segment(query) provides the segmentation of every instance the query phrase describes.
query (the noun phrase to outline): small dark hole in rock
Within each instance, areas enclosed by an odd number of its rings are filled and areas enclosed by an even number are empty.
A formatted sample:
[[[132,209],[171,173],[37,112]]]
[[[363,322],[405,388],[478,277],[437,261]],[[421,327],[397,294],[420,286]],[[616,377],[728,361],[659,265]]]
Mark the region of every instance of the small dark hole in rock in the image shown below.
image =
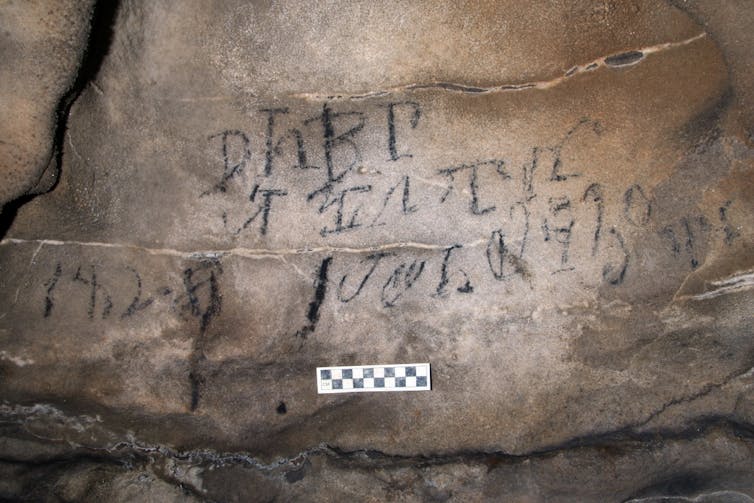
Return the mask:
[[[294,483],[299,481],[303,479],[305,475],[305,471],[302,467],[302,469],[291,471],[285,473],[285,477],[286,481],[290,483]]]
[[[287,410],[287,407],[285,403],[281,401],[277,407],[276,410],[278,414],[286,414]]]
[[[619,66],[630,65],[636,63],[642,59],[645,55],[640,51],[630,51],[610,56],[605,59],[605,63],[610,66]]]

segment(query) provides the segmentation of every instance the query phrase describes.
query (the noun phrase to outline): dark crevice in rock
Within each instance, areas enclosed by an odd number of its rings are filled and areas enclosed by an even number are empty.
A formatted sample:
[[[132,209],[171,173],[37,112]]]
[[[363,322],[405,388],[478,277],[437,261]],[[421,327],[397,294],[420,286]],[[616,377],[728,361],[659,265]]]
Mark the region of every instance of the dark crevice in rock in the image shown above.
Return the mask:
[[[487,89],[478,87],[464,85],[451,83],[441,82],[434,83],[411,86],[411,89],[431,89],[436,88],[446,90],[469,93],[475,94],[478,93],[483,93],[487,91]]]
[[[19,209],[21,207],[32,199],[37,195],[26,195],[7,203],[4,206],[0,206],[0,239],[3,239],[12,224]]]
[[[562,443],[524,453],[514,454],[502,451],[468,450],[439,454],[395,454],[373,449],[346,450],[335,446],[325,444],[302,451],[294,456],[266,464],[262,463],[248,453],[220,453],[210,450],[179,451],[163,446],[146,446],[128,442],[121,442],[110,448],[79,447],[69,453],[27,462],[5,457],[1,461],[25,464],[33,466],[75,462],[81,460],[124,464],[128,467],[150,460],[170,460],[197,465],[211,465],[218,466],[239,465],[269,472],[279,469],[284,471],[297,470],[311,457],[325,455],[337,463],[344,463],[353,468],[382,468],[410,466],[421,467],[459,463],[483,464],[492,467],[502,464],[517,464],[529,460],[549,458],[565,452],[587,449],[644,449],[676,441],[689,441],[703,438],[716,431],[729,435],[747,443],[754,442],[754,424],[742,422],[728,416],[715,415],[699,418],[680,429],[665,428],[638,432],[631,426],[610,432],[591,434],[570,439]]]
[[[13,461],[0,458],[0,464],[23,466],[23,477],[25,481],[22,493],[13,495],[12,499],[4,499],[0,493],[0,503],[6,501],[71,501],[67,499],[48,499],[53,494],[58,495],[58,479],[70,474],[85,471],[87,467],[97,467],[98,477],[84,484],[90,487],[84,490],[85,501],[98,500],[96,490],[97,486],[106,486],[108,482],[112,482],[111,476],[128,471],[136,471],[149,474],[162,481],[179,489],[183,496],[190,496],[200,501],[213,503],[217,500],[209,498],[193,485],[182,481],[173,476],[161,467],[150,469],[148,459],[135,459],[129,460],[85,454],[76,456],[61,458],[52,462],[42,463]]]
[[[116,18],[120,5],[120,0],[98,0],[95,5],[92,16],[89,39],[75,80],[71,88],[61,101],[57,111],[57,125],[53,140],[53,162],[48,169],[55,169],[58,173],[62,168],[63,145],[67,127],[67,121],[71,106],[88,84],[96,78],[104,60],[109,51],[113,37]],[[49,187],[50,191],[56,186],[60,176],[56,176],[55,182]]]
[[[105,58],[108,54],[113,39],[115,22],[120,8],[121,0],[97,0],[92,15],[89,39],[76,79],[67,98],[72,101],[85,87],[88,83],[96,78]]]
[[[55,114],[56,118],[56,125],[52,140],[52,157],[48,166],[40,175],[30,193],[6,204],[0,210],[0,240],[4,237],[12,224],[19,208],[40,194],[54,189],[58,182],[62,161],[64,139],[67,129],[67,120],[71,106],[89,83],[95,79],[109,50],[113,38],[115,21],[120,5],[120,0],[98,0],[95,5],[92,14],[88,41],[79,67],[72,85],[60,101]]]
[[[497,91],[504,90],[521,90],[535,87],[535,84],[529,83],[517,85],[515,84],[505,85],[492,88],[484,88],[446,82],[436,82],[438,83],[425,84],[421,84],[410,86],[410,89],[415,90],[437,89],[474,94],[490,93],[493,89]]]
[[[718,383],[709,383],[697,392],[689,395],[673,399],[667,402],[653,412],[642,421],[631,426],[632,429],[637,429],[646,425],[666,411],[669,408],[679,404],[692,402],[709,394],[723,387],[735,379],[750,371],[753,366],[747,365],[745,369],[741,371],[733,373]]]
[[[698,420],[679,430],[661,429],[644,432],[637,432],[630,427],[606,433],[600,433],[574,438],[560,444],[521,454],[512,454],[501,451],[462,451],[455,453],[436,455],[404,455],[388,454],[375,450],[363,450],[345,451],[333,446],[327,446],[327,451],[333,454],[336,460],[347,460],[363,467],[406,465],[427,466],[454,463],[480,463],[494,466],[505,463],[520,463],[528,460],[551,457],[569,451],[593,448],[627,448],[659,444],[671,441],[687,441],[704,437],[714,430],[724,431],[746,442],[754,441],[754,425],[740,422],[726,416],[709,416]]]
[[[62,157],[64,136],[67,129],[67,120],[70,108],[73,103],[90,82],[96,78],[105,58],[109,52],[114,33],[114,27],[121,0],[97,0],[92,15],[89,38],[79,69],[73,84],[60,103],[57,112],[57,126],[53,143],[55,159],[55,167],[59,170],[62,165]]]

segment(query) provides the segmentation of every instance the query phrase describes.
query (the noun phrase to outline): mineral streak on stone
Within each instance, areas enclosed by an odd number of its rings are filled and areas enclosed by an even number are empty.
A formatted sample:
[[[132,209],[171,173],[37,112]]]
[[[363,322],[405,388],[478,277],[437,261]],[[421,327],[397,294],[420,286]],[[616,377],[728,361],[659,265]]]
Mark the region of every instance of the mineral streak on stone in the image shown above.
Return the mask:
[[[43,147],[61,149],[62,171],[56,188],[3,215],[8,229],[0,242],[0,459],[0,497],[9,499],[258,501],[307,499],[577,501],[749,501],[753,498],[754,264],[752,114],[753,7],[653,1],[542,3],[517,2],[187,2],[180,4],[122,1],[113,12],[110,40],[70,109],[63,135]],[[432,392],[318,396],[312,374],[316,366],[431,361]],[[14,47],[12,31],[1,49],[28,64]],[[51,88],[41,93],[57,107],[62,96]],[[0,12],[22,12],[21,4],[7,3]],[[33,127],[47,127],[39,116],[26,114]],[[8,135],[24,133],[8,122]]]

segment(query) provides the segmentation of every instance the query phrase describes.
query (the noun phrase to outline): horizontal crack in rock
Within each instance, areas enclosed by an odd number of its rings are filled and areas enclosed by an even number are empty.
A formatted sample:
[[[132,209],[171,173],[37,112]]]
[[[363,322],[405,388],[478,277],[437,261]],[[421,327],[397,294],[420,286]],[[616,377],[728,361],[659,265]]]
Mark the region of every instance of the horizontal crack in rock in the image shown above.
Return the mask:
[[[449,82],[412,83],[371,92],[355,93],[335,93],[331,94],[313,93],[295,93],[290,97],[316,100],[345,99],[357,100],[382,97],[397,93],[431,89],[470,94],[485,94],[510,91],[518,91],[532,89],[548,89],[556,86],[573,76],[581,73],[588,72],[603,66],[614,67],[620,67],[636,64],[643,60],[649,55],[690,44],[706,36],[707,32],[703,32],[684,40],[673,42],[668,42],[633,50],[629,50],[597,58],[590,62],[572,67],[563,75],[547,80],[519,83],[511,83],[485,87]]]
[[[164,248],[152,248],[131,244],[125,244],[98,242],[67,241],[44,239],[36,239],[32,240],[13,238],[7,238],[0,241],[0,246],[15,244],[34,244],[50,246],[77,246],[116,249],[128,249],[140,251],[153,255],[163,255],[189,259],[196,259],[219,258],[230,255],[251,258],[264,258],[306,254],[341,253],[359,254],[366,253],[372,253],[377,251],[398,249],[445,250],[458,244],[437,244],[413,242],[397,242],[359,248],[330,246],[295,249],[264,249],[242,248],[190,251],[186,251]],[[486,244],[487,240],[481,239],[473,242],[461,245],[465,248],[474,247]]]

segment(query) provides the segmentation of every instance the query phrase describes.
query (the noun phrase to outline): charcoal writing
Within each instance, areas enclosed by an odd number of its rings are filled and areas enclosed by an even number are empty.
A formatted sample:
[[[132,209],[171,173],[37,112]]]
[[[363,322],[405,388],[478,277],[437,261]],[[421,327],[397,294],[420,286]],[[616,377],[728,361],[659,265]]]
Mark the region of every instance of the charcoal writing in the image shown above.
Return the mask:
[[[414,283],[421,277],[425,267],[426,261],[422,260],[414,260],[409,264],[404,262],[394,269],[383,286],[381,293],[381,298],[382,304],[386,307],[391,307],[395,306],[398,299],[408,290],[413,287]]]
[[[447,288],[450,281],[452,274],[449,267],[453,251],[462,248],[461,244],[456,244],[449,247],[444,251],[439,282],[434,295],[440,297],[448,296]],[[457,291],[465,294],[471,293],[475,290],[471,284],[469,275],[464,270],[459,268],[458,272],[463,278],[462,284],[456,288]]]
[[[90,290],[89,299],[89,303],[87,312],[89,319],[93,319],[98,302],[96,301],[100,296],[102,305],[101,317],[104,319],[108,317],[113,306],[111,297],[104,286],[97,280],[96,265],[91,265],[88,269],[88,275],[86,272],[82,273],[82,267],[78,267],[73,277],[73,281],[87,286]]]
[[[483,295],[492,288],[507,289],[534,284],[536,274],[561,277],[577,273],[581,282],[620,287],[635,269],[637,232],[651,232],[666,244],[665,259],[683,261],[693,270],[701,265],[714,235],[729,247],[742,235],[735,225],[734,201],[724,201],[714,215],[689,214],[663,221],[651,190],[636,183],[618,186],[591,169],[583,147],[603,139],[606,129],[600,121],[589,117],[576,118],[563,134],[550,133],[549,140],[479,156],[457,149],[459,158],[444,164],[440,158],[422,159],[421,142],[433,116],[420,101],[388,101],[330,100],[302,105],[261,107],[251,114],[255,122],[243,128],[235,125],[206,136],[210,175],[196,199],[216,216],[231,239],[243,239],[262,250],[289,227],[303,233],[312,228],[316,244],[325,250],[312,268],[312,295],[294,336],[303,340],[316,331],[326,300],[352,305],[370,301],[388,310],[422,295],[446,302],[463,295]],[[192,350],[192,408],[196,408],[206,376],[202,369],[210,324],[221,313],[221,262],[200,259],[183,271],[181,284],[152,284],[131,264],[109,269],[97,263],[57,263],[42,285],[41,317],[51,319],[75,308],[88,320],[126,320],[167,305],[176,316],[198,323]],[[424,227],[433,240],[403,249],[401,241],[384,248],[370,244],[370,233],[384,236]],[[365,250],[345,261],[327,246],[355,249],[363,244]],[[116,283],[131,285],[127,298],[113,298]]]
[[[410,109],[410,119],[409,121],[411,129],[415,129],[418,125],[421,114],[421,109],[419,103],[408,101],[403,102],[392,102],[385,105],[387,112],[388,146],[389,161],[395,161],[405,157],[410,158],[414,156],[409,153],[405,153],[399,154],[396,146],[397,142],[396,133],[396,113],[400,112],[402,108]]]

